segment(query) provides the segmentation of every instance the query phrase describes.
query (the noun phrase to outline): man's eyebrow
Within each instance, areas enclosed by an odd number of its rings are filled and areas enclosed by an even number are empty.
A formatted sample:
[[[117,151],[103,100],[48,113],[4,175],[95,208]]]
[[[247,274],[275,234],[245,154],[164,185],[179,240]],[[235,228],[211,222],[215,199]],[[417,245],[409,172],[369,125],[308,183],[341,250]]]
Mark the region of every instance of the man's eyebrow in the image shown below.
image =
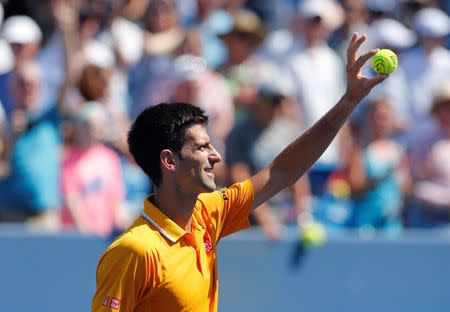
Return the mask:
[[[194,142],[194,146],[198,148],[199,147],[207,146],[211,144],[211,141],[210,140],[206,140],[200,143],[196,142]]]

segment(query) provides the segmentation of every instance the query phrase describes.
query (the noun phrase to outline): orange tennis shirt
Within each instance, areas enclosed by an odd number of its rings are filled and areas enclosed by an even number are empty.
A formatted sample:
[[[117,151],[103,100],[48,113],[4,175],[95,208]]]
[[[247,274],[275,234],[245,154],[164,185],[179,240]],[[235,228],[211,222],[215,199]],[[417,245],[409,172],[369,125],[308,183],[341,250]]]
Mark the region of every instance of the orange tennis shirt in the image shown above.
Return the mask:
[[[145,200],[143,213],[128,229],[109,246],[102,256],[97,268],[96,289],[92,304],[92,311],[112,311],[141,312],[162,311],[166,312],[193,311],[197,312],[218,311],[218,277],[216,251],[218,241],[223,237],[250,226],[248,219],[253,200],[253,189],[250,179],[220,190],[199,195],[192,216],[191,233],[187,232],[166,216],[150,202],[151,195]]]

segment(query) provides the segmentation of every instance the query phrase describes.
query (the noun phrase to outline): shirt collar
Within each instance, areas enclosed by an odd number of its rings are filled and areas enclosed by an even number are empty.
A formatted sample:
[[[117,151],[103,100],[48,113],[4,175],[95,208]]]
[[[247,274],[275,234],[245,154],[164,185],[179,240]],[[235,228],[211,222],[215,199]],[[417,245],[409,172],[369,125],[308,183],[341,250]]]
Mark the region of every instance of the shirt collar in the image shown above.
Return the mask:
[[[141,215],[141,216],[153,226],[164,236],[171,241],[174,242],[178,241],[180,238],[186,234],[186,231],[184,230],[178,225],[157,208],[150,200],[155,195],[151,194],[144,201],[144,210]]]

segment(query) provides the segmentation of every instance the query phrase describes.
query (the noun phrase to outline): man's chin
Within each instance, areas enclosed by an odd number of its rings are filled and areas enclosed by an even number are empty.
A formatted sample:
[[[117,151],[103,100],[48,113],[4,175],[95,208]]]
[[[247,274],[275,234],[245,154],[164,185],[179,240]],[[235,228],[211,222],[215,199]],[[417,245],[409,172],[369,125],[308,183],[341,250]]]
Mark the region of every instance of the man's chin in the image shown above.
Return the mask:
[[[207,193],[215,191],[217,187],[216,186],[215,182],[208,182],[210,183],[206,183],[202,185],[202,189],[201,193]]]

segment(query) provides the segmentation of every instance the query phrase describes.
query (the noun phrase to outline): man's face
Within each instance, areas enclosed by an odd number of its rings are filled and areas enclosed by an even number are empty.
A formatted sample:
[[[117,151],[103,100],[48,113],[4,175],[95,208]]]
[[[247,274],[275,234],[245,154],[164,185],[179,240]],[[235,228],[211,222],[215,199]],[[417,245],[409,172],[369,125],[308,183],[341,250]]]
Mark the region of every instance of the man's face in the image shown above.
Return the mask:
[[[15,43],[11,43],[11,47],[16,63],[21,63],[19,62],[30,60],[35,56],[39,49],[39,44],[37,43],[21,44]]]
[[[152,1],[149,8],[150,12],[147,17],[147,21],[149,28],[150,32],[160,32],[168,30],[177,25],[177,17],[175,7],[168,3],[164,1]]]
[[[185,136],[185,142],[180,153],[182,157],[177,157],[176,164],[176,170],[175,172],[177,180],[184,191],[190,190],[197,194],[214,191],[216,189],[215,176],[213,172],[214,165],[221,161],[221,157],[211,144],[210,139],[203,125],[194,125],[187,129]]]
[[[391,106],[386,100],[381,100],[374,103],[373,102],[370,113],[370,118],[371,126],[373,127],[373,131],[379,135],[385,137],[390,135],[393,130],[393,118]]]
[[[12,95],[15,100],[16,107],[23,109],[28,110],[33,108],[37,102],[40,94],[40,77],[37,71],[30,67],[23,70],[17,73],[13,79],[12,84]]]
[[[322,18],[320,17],[314,17],[304,21],[304,27],[303,29],[306,40],[310,45],[313,45],[324,40],[328,39],[330,33],[326,26],[325,26]]]

